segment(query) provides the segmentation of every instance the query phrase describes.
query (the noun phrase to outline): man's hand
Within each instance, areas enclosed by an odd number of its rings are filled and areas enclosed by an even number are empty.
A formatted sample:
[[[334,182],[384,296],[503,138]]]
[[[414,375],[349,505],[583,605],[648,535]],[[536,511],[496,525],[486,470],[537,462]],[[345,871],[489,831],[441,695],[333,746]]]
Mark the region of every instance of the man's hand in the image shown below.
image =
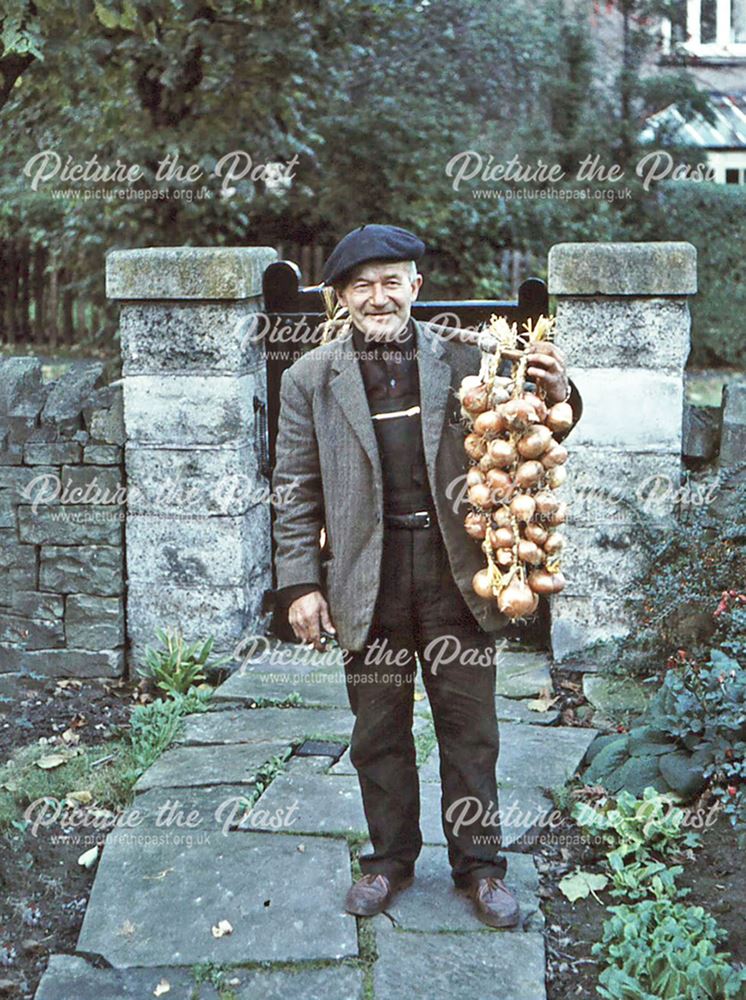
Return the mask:
[[[320,591],[314,591],[299,598],[290,605],[288,612],[288,619],[295,635],[304,643],[312,644],[317,651],[323,651],[324,648],[320,641],[321,628],[331,632],[337,632],[330,619],[328,604]]]
[[[570,388],[566,370],[564,357],[559,349],[553,343],[544,341],[532,341],[528,344],[531,351],[528,356],[528,362],[527,375],[534,381],[545,389],[546,402],[549,406],[566,399]]]

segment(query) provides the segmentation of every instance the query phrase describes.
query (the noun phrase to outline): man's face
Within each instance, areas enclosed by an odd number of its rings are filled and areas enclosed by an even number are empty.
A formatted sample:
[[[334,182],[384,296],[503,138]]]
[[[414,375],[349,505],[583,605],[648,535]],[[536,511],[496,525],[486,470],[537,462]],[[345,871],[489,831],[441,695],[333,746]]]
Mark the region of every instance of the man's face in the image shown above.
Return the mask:
[[[361,265],[352,272],[345,286],[337,291],[339,301],[348,309],[351,320],[367,337],[377,340],[390,340],[405,328],[410,316],[412,302],[417,298],[423,279],[419,273],[413,280],[411,276],[412,267],[410,262],[373,261]]]

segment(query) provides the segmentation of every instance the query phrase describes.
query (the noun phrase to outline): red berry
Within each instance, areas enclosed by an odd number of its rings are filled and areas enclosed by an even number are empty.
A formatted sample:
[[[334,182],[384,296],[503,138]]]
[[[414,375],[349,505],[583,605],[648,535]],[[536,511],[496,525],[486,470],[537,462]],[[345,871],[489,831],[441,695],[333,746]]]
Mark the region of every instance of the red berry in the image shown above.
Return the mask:
[[[736,795],[737,790],[735,786],[730,785],[727,789],[729,795],[732,797]]]

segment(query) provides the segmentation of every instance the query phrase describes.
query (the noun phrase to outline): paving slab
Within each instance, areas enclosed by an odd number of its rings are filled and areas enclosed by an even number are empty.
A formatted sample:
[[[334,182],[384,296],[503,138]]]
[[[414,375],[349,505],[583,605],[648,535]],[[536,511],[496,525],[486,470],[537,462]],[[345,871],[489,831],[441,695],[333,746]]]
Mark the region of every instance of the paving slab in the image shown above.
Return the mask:
[[[599,673],[597,674],[584,674],[583,679],[583,695],[600,712],[613,717],[614,713],[623,712],[644,712],[651,695],[651,687],[633,679]]]
[[[551,726],[557,722],[560,716],[559,710],[551,708],[546,711],[538,711],[529,707],[527,702],[532,699],[510,698],[499,694],[494,697],[498,721],[522,722],[536,725]]]
[[[345,842],[321,837],[277,836],[265,833],[231,831],[225,836],[207,832],[190,846],[173,838],[148,837],[146,832],[115,830],[107,837],[76,948],[80,954],[100,956],[116,968],[136,966],[189,965],[205,962],[229,963],[302,961],[340,958],[357,954],[356,919],[343,911],[343,900],[350,883],[349,853]],[[231,924],[233,932],[216,938],[211,931],[223,919]]]
[[[182,734],[174,742],[185,745],[247,743],[274,741],[297,741],[308,735],[329,739],[337,736],[348,741],[354,722],[354,715],[348,710],[313,708],[273,708],[260,709],[235,709],[219,712],[195,714],[185,717]]]
[[[597,734],[597,729],[578,727],[535,727],[519,723],[501,722],[499,726],[500,742],[497,770],[498,781],[509,780],[519,785],[549,787],[563,783],[575,772],[588,747]],[[423,782],[440,780],[440,763],[439,750],[437,745],[420,768],[420,778]]]
[[[497,768],[498,800],[503,847],[510,847],[535,825],[546,830],[553,819],[554,803],[542,790],[563,785],[576,771],[589,745],[598,733],[595,729],[575,727],[537,727],[516,723],[500,723],[501,742]],[[427,843],[441,843],[439,752],[436,746],[420,769],[421,825]]]
[[[165,751],[144,773],[133,786],[136,793],[155,787],[192,787],[225,784],[253,784],[260,767],[276,755],[287,751],[289,744],[286,740],[260,743],[204,746],[179,746]]]
[[[478,998],[482,1000],[546,1000],[544,936],[538,932],[512,933],[499,929],[484,928],[483,932],[465,933],[419,933],[395,929],[384,914],[375,918],[376,942],[379,958],[373,969],[375,997],[438,1000],[453,1000],[457,998]]]
[[[52,955],[35,995],[35,1000],[141,1000],[155,996],[157,986],[169,988],[163,995],[166,1000],[220,1000],[215,986],[205,982],[196,985],[192,969],[171,967],[114,969],[98,968],[80,957],[71,955]],[[236,1000],[285,1000],[292,996],[309,1000],[361,1000],[363,993],[363,975],[360,970],[340,965],[321,968],[267,971],[239,969],[226,971],[224,979]]]
[[[348,747],[337,762],[328,769],[328,774],[352,775],[356,775],[357,771],[352,764],[350,758],[350,749]],[[414,715],[412,731],[415,737],[425,729],[432,725],[428,717]]]
[[[278,775],[257,801],[250,817],[245,824],[253,829],[273,829],[271,816],[287,816],[287,810],[292,809],[292,832],[302,834],[358,834],[367,832],[367,828],[357,776],[330,776],[298,768],[293,771]],[[262,814],[266,814],[268,819],[262,820]],[[280,832],[288,832],[286,827]]]
[[[132,805],[125,810],[119,822],[120,827],[131,829],[142,827],[184,831],[206,830],[219,831],[226,829],[231,819],[242,815],[250,805],[250,797],[255,790],[252,784],[226,784],[191,788],[155,787],[138,794]]]
[[[416,878],[410,887],[396,895],[387,912],[397,927],[403,930],[435,932],[452,931],[483,931],[485,926],[475,916],[472,902],[463,894],[457,891],[453,883],[446,847],[424,846],[416,863]],[[506,856],[508,862],[505,881],[516,894],[522,913],[521,923],[514,928],[507,929],[511,934],[532,930],[541,930],[544,924],[544,917],[541,911],[538,897],[539,877],[533,858],[529,855],[507,851]],[[366,853],[373,848],[368,844],[361,848],[361,853]]]
[[[309,655],[297,650],[292,652],[296,660],[265,656],[241,665],[215,692],[214,698],[216,702],[231,700],[249,702],[265,699],[281,701],[294,694],[299,695],[305,703],[337,707],[349,708],[341,654],[319,654]]]
[[[522,698],[536,696],[544,688],[553,689],[548,656],[543,653],[524,653],[498,652],[496,662],[496,693],[505,697]]]
[[[166,982],[170,989],[163,995],[169,1000],[217,1000],[218,994],[210,984],[203,984],[198,991],[191,969],[179,969],[171,967],[120,969],[98,968],[79,956],[52,953],[33,1000],[139,1000],[155,996],[156,987]]]

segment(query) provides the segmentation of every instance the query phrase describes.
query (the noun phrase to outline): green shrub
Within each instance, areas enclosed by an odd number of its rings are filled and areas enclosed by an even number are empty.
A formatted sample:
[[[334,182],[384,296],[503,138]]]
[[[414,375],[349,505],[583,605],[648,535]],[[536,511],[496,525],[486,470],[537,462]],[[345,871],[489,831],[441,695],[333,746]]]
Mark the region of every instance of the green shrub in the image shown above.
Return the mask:
[[[731,954],[717,951],[717,944],[728,935],[702,907],[684,905],[666,898],[608,907],[612,916],[604,923],[602,939],[591,947],[592,954],[603,957],[610,963],[599,975],[598,993],[609,1000],[728,1000],[744,997],[746,969],[740,971],[729,964]]]
[[[641,800],[626,791],[619,792],[615,799],[611,797],[603,806],[592,806],[585,802],[576,802],[570,814],[580,826],[586,827],[592,836],[600,836],[621,858],[631,854],[638,861],[648,860],[651,850],[663,855],[700,845],[700,837],[683,826],[685,816],[682,809],[674,805],[670,797],[662,795],[652,788],[646,788]]]
[[[199,640],[185,647],[183,635],[179,629],[166,632],[157,628],[156,633],[164,648],[156,651],[146,646],[145,666],[137,669],[138,674],[155,684],[160,689],[171,695],[187,693],[192,686],[206,679],[205,671],[208,667],[212,669],[230,660],[230,656],[210,662],[209,657],[214,641],[212,636],[201,644]]]
[[[740,186],[686,181],[660,183],[656,200],[647,202],[642,229],[635,238],[641,240],[685,240],[694,244],[698,252],[698,293],[690,299],[692,314],[692,348],[689,365],[700,367],[723,366],[746,367],[745,339],[743,335],[744,314],[746,310],[746,262],[743,251],[746,240],[746,189]]]

